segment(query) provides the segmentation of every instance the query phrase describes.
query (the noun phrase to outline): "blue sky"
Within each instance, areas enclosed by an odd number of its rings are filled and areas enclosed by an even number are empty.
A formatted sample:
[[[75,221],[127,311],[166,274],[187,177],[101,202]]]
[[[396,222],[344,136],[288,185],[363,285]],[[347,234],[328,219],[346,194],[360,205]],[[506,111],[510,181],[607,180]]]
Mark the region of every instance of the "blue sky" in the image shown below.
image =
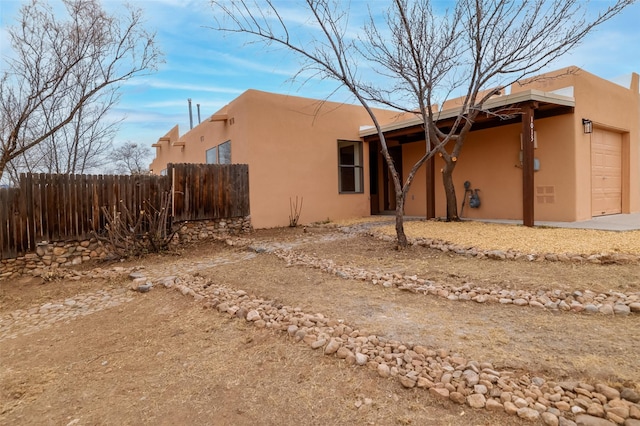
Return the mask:
[[[336,87],[335,83],[313,79],[303,84],[290,81],[300,66],[294,57],[280,49],[266,49],[257,45],[245,45],[237,38],[232,38],[211,29],[215,24],[212,10],[207,0],[131,0],[132,4],[144,10],[148,29],[157,32],[157,41],[165,56],[165,62],[155,74],[135,78],[124,86],[121,101],[114,113],[125,118],[115,143],[121,143],[129,140],[150,145],[176,124],[180,125],[181,135],[189,129],[187,97],[193,100],[194,124],[197,124],[196,103],[200,104],[202,118],[209,116],[249,88],[313,98],[324,98]],[[602,77],[611,79],[634,72],[640,72],[640,1],[618,16],[601,26],[584,41],[582,45],[549,68],[554,69],[570,65],[575,65]],[[20,4],[18,0],[0,0],[0,25],[2,29],[14,19]],[[351,0],[352,12],[365,14],[367,1]],[[594,0],[591,7],[602,8],[611,3],[604,0]],[[6,37],[0,32],[0,50],[4,56],[6,47]],[[114,8],[122,2],[103,1],[107,8]],[[347,96],[338,94],[330,100],[351,101]],[[297,16],[289,15],[295,22]]]

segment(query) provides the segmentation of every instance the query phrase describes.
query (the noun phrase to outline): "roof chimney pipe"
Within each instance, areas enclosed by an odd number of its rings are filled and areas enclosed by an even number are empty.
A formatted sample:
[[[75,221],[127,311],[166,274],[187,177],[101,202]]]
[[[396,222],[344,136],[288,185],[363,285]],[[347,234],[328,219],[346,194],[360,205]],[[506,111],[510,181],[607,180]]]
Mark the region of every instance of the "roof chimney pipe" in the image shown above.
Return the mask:
[[[190,123],[190,129],[193,129],[193,124],[192,107],[192,99],[190,98],[188,98],[189,117]]]
[[[200,124],[201,120],[200,109],[200,105],[198,102],[197,107],[197,112],[198,120],[198,124]]]

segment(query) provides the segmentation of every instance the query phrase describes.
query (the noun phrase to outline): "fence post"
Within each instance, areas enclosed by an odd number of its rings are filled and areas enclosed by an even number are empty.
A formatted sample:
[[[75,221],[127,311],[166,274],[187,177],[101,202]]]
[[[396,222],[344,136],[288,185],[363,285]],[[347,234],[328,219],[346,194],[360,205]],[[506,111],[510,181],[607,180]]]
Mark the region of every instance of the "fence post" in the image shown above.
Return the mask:
[[[170,192],[169,196],[171,197],[170,203],[171,201],[171,217],[175,217],[175,189],[176,191],[175,184],[175,169],[174,164],[168,164],[167,169],[167,175],[169,180],[170,178]]]

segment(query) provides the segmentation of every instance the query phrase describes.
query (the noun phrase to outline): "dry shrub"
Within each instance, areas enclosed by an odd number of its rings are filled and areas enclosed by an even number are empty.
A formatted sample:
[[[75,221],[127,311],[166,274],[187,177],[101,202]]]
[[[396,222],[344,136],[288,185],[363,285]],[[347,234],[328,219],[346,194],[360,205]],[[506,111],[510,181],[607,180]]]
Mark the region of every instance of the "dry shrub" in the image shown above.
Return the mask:
[[[120,258],[126,258],[140,256],[150,253],[155,253],[166,250],[177,230],[172,227],[170,213],[170,197],[166,192],[162,197],[161,206],[158,210],[147,201],[144,202],[145,208],[137,212],[131,212],[122,201],[120,211],[110,212],[106,206],[101,208],[107,222],[103,231],[94,233],[95,237],[105,244],[111,253]]]

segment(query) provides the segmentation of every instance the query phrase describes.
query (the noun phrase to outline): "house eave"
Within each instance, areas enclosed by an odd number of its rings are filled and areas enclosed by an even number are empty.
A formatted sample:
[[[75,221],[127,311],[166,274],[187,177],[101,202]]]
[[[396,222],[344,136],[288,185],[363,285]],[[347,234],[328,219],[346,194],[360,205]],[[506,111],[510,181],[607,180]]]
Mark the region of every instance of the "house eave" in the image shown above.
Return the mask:
[[[575,99],[572,97],[565,96],[533,89],[529,90],[501,96],[489,99],[482,106],[483,110],[491,110],[528,102],[538,102],[548,104],[553,104],[562,107],[575,107]],[[403,121],[381,126],[381,130],[385,133],[408,128],[422,124],[422,120],[417,116],[408,120]],[[438,122],[453,118],[459,115],[462,110],[461,106],[444,110],[436,114]],[[359,135],[363,138],[377,135],[377,130],[372,125],[365,128],[361,127]]]

